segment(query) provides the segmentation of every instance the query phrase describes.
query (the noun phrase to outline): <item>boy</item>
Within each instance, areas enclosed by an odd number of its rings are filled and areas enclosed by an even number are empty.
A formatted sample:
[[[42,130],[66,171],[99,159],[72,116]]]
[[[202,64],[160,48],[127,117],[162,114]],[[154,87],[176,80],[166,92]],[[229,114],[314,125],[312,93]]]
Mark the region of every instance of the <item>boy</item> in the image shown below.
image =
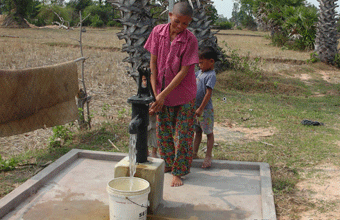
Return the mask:
[[[213,89],[216,82],[216,74],[214,70],[214,65],[217,60],[217,54],[215,50],[211,47],[205,47],[200,49],[199,56],[199,66],[200,70],[195,73],[197,86],[196,105],[197,109],[195,113],[196,119],[196,133],[194,141],[194,146],[193,159],[197,158],[198,149],[202,139],[202,130],[207,136],[207,149],[205,158],[201,168],[207,168],[211,167],[212,154],[212,150],[214,143],[214,136],[213,132],[214,120],[214,114],[212,102],[211,98]]]
[[[151,54],[150,65],[151,73],[151,83],[155,97],[155,102],[151,105],[150,112],[158,114],[157,121],[157,141],[161,157],[165,162],[165,172],[171,172],[172,176],[171,187],[177,187],[183,185],[182,177],[190,172],[193,150],[192,146],[194,134],[194,121],[196,89],[195,74],[194,68],[198,61],[198,43],[196,38],[187,28],[192,18],[193,10],[187,2],[177,2],[174,6],[173,11],[169,13],[170,23],[158,25],[154,28],[144,46]]]

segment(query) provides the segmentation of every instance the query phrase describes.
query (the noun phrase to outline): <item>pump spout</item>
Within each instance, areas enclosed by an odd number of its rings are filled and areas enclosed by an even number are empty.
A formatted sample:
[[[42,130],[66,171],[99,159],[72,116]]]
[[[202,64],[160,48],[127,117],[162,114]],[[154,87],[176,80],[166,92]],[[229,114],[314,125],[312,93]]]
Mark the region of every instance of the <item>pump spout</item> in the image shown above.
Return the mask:
[[[137,134],[140,126],[141,125],[143,121],[141,117],[139,117],[139,114],[136,116],[130,121],[129,126],[129,133],[132,134]]]

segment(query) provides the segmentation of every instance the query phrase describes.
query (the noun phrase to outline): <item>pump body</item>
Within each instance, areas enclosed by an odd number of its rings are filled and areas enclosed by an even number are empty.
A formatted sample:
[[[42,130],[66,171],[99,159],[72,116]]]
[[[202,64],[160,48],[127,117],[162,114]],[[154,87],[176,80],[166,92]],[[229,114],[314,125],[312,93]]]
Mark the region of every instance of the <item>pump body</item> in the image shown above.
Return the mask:
[[[126,101],[132,104],[132,119],[129,125],[129,134],[137,134],[136,147],[137,152],[136,157],[136,163],[142,163],[147,162],[148,149],[147,142],[147,129],[149,122],[149,104],[155,100],[151,86],[150,79],[150,73],[149,69],[145,68],[138,69],[139,73],[138,86],[138,90],[137,95],[131,97]],[[146,79],[147,82],[145,86],[142,83],[143,75]]]

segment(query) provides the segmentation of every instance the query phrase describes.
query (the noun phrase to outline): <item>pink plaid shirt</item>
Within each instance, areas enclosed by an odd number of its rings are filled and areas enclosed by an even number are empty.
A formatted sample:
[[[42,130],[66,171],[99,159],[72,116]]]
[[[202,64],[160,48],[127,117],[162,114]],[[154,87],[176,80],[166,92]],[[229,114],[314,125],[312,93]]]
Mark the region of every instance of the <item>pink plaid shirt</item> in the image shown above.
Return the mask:
[[[144,48],[152,54],[157,56],[157,70],[158,72],[156,84],[156,90],[158,94],[161,92],[163,77],[165,83],[164,88],[168,86],[172,80],[178,73],[182,66],[190,66],[187,75],[175,89],[169,93],[165,100],[164,105],[169,106],[173,106],[182,105],[187,103],[195,98],[197,90],[195,72],[194,68],[198,61],[198,43],[196,37],[187,29],[180,33],[176,37],[170,45],[170,23],[166,24],[157,25],[153,30],[144,46]]]

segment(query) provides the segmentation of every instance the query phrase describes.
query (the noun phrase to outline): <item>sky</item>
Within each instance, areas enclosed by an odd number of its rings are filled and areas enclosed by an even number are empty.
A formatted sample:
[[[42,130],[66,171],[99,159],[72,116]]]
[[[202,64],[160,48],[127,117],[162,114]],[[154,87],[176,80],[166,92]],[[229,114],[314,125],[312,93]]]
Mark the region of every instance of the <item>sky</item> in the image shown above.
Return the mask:
[[[219,15],[222,14],[223,14],[224,17],[231,18],[231,17],[233,6],[234,1],[232,0],[213,0],[214,3],[213,4],[215,7]],[[319,2],[318,4],[317,0],[307,0],[307,2],[312,4],[316,6],[317,7],[319,7]],[[338,11],[339,9],[340,8],[335,9]]]

